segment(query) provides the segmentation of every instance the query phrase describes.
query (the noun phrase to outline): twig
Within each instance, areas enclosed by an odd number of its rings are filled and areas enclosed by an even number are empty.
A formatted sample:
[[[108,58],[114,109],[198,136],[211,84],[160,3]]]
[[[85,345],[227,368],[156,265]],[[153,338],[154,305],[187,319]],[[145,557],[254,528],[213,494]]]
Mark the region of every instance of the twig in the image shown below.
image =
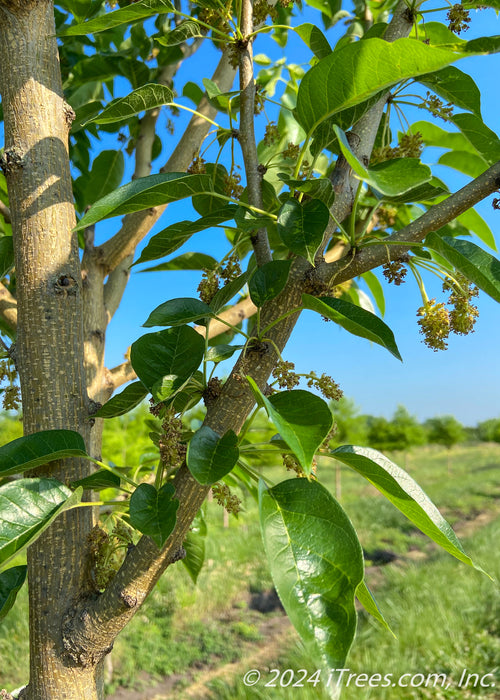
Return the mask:
[[[17,301],[6,287],[0,282],[0,316],[10,329],[14,331],[17,327]]]
[[[5,222],[9,224],[11,223],[11,214],[10,210],[8,206],[4,204],[2,200],[0,200],[0,213],[3,217]]]
[[[241,148],[246,176],[248,197],[248,202],[259,209],[263,209],[262,194],[262,175],[260,171],[254,131],[255,107],[255,85],[253,65],[253,53],[252,40],[248,38],[253,30],[253,5],[252,0],[243,0],[240,30],[243,36],[242,45],[239,49],[240,116],[239,140]],[[273,259],[270,248],[266,228],[261,228],[251,238],[257,264],[260,266]]]

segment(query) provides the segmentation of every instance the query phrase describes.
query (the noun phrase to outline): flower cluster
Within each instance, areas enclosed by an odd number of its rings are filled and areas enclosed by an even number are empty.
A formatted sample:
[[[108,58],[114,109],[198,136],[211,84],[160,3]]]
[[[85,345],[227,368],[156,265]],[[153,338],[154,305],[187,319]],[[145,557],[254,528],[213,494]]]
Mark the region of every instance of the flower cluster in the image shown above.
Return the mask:
[[[218,504],[222,506],[230,513],[236,514],[240,512],[241,508],[241,500],[236,495],[232,494],[230,489],[226,484],[219,482],[212,486],[212,493]]]
[[[454,4],[447,13],[447,18],[449,22],[448,27],[450,30],[458,34],[468,29],[471,21],[470,14],[461,4]]]
[[[436,95],[434,95],[427,91],[426,97],[419,106],[419,108],[428,110],[434,117],[439,117],[445,121],[450,121],[453,114],[453,108],[451,103],[444,104]]]
[[[304,471],[298,462],[295,456],[291,454],[282,454],[283,464],[287,470],[295,472],[298,477],[304,477],[305,475]]]
[[[197,289],[200,299],[206,303],[209,304],[219,289],[219,283],[220,281],[219,276],[215,270],[205,270],[202,274],[202,278]]]
[[[227,196],[235,199],[239,199],[242,193],[244,188],[241,184],[241,175],[237,173],[232,170],[231,173],[224,175],[224,191]]]
[[[120,567],[124,557],[124,553],[133,542],[132,531],[124,522],[120,520],[109,533],[97,525],[90,532],[87,539],[89,548],[89,552],[93,582],[98,591],[104,590],[113,578]]]
[[[280,135],[278,127],[275,122],[269,122],[266,126],[265,132],[264,136],[263,141],[266,146],[270,146],[280,140]]]
[[[204,174],[206,171],[206,161],[198,155],[193,158],[193,160],[189,166],[186,171],[189,174]]]
[[[414,134],[408,133],[400,135],[398,146],[392,147],[388,145],[374,149],[372,156],[372,163],[380,162],[397,158],[420,158],[423,148],[423,137],[419,131]]]
[[[295,161],[298,157],[300,152],[300,146],[291,142],[289,142],[286,149],[282,152],[283,158],[289,158]]]
[[[391,261],[383,265],[383,274],[387,281],[396,285],[396,286],[400,286],[405,280],[407,270],[404,265],[407,259],[401,259],[399,260]],[[407,258],[409,257],[405,256]]]
[[[448,349],[446,341],[449,335],[450,329],[450,322],[449,313],[444,303],[436,303],[436,298],[425,301],[424,305],[417,310],[417,316],[419,317],[418,324],[420,327],[420,331],[424,336],[424,342],[427,346],[435,351]]]
[[[254,25],[258,25],[262,24],[266,21],[268,14],[275,22],[277,19],[277,11],[274,5],[269,4],[267,0],[256,0],[253,6],[253,21]]]
[[[333,378],[323,373],[319,378],[314,372],[310,372],[308,376],[309,378],[307,384],[309,388],[313,387],[319,390],[325,398],[331,399],[337,401],[344,395],[338,384],[333,379]]]
[[[272,376],[276,379],[279,387],[283,389],[291,390],[298,385],[300,380],[299,375],[294,372],[295,367],[294,363],[282,360],[280,360],[276,365],[272,372]]]
[[[12,366],[10,360],[7,359],[0,361],[0,382],[4,380],[8,382],[7,386],[3,387],[1,391],[3,392],[3,408],[6,410],[18,410],[20,406],[21,398],[20,388],[14,383],[16,378],[17,372]]]
[[[475,323],[479,313],[477,307],[471,304],[470,300],[479,295],[479,291],[476,286],[472,286],[464,276],[457,274],[455,279],[459,287],[448,281],[443,284],[443,291],[451,291],[448,303],[454,307],[449,313],[450,323],[450,330],[455,333],[461,335],[466,335],[473,332]]]
[[[238,256],[234,253],[228,257],[225,263],[220,270],[220,277],[224,280],[224,284],[226,284],[240,276],[242,273]]]
[[[182,430],[182,420],[178,417],[176,417],[173,409],[168,409],[166,413],[161,426],[162,430],[159,441],[160,458],[163,464],[171,470],[180,466],[184,459],[186,454],[186,445],[181,442]]]

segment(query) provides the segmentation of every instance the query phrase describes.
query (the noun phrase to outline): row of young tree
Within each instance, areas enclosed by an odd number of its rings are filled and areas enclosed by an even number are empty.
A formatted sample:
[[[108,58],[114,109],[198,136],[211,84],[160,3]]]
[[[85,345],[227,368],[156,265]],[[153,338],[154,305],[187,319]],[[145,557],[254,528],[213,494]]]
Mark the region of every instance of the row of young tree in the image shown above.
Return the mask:
[[[349,443],[359,445],[366,445],[381,450],[406,450],[412,447],[428,444],[438,444],[450,449],[458,443],[474,441],[489,442],[500,442],[500,418],[493,418],[479,423],[473,427],[464,426],[452,415],[436,416],[421,422],[402,405],[398,406],[390,420],[384,417],[360,414],[353,400],[343,397],[333,408],[337,427],[335,439],[342,443]]]

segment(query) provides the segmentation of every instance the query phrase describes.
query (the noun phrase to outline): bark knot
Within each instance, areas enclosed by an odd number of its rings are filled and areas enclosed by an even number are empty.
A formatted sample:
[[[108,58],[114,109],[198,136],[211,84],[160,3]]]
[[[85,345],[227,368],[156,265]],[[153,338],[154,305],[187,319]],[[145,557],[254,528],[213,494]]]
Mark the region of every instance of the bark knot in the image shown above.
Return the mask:
[[[15,146],[4,151],[0,159],[0,167],[6,176],[24,167],[25,161],[22,150]]]
[[[55,293],[60,295],[75,296],[77,295],[78,287],[76,280],[70,275],[62,275],[58,277],[53,286]]]

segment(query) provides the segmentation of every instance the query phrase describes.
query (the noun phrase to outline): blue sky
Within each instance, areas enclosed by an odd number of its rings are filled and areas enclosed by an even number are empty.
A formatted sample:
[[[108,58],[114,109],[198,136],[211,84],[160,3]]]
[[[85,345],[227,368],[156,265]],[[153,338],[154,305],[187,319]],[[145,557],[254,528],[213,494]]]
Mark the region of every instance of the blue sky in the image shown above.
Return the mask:
[[[500,344],[499,306],[482,292],[477,302],[480,313],[475,332],[468,336],[451,336],[447,352],[433,352],[424,345],[418,331],[416,311],[422,302],[416,283],[409,274],[407,283],[398,287],[384,284],[387,306],[385,320],[393,330],[404,362],[400,362],[382,348],[323,321],[313,312],[304,312],[284,354],[285,358],[295,362],[297,371],[327,372],[339,382],[346,395],[353,398],[362,412],[390,416],[399,404],[403,404],[421,420],[434,415],[453,414],[468,426],[500,414],[499,400],[500,378],[498,351]],[[195,296],[200,274],[188,272],[138,273],[134,267],[131,280],[121,307],[109,327],[107,359],[108,367],[119,363],[127,346],[141,333],[140,325],[156,305],[172,297]],[[500,70],[500,55],[462,60],[457,65],[475,79],[482,93],[483,119],[493,130],[498,131],[499,97],[495,88]],[[463,38],[500,33],[500,22],[493,9],[472,14],[472,26]],[[182,250],[196,250],[216,255],[224,245],[220,232],[197,234]],[[171,207],[155,230],[160,230],[176,218],[192,218],[192,210],[184,202]],[[500,228],[500,214],[492,209],[490,197],[477,208],[495,233]],[[436,172],[454,190],[465,184],[466,179],[441,166]],[[292,39],[286,53],[297,63],[308,60],[300,41]],[[267,39],[255,48],[255,52],[267,52],[275,58],[280,58],[280,50]],[[439,282],[426,277],[425,281],[429,297],[442,295]],[[413,110],[409,120],[428,119],[426,112]],[[428,163],[436,162],[439,153],[436,148],[429,153]],[[328,38],[335,42],[335,29]],[[427,20],[439,18],[427,15]],[[444,129],[450,126],[439,122]]]

